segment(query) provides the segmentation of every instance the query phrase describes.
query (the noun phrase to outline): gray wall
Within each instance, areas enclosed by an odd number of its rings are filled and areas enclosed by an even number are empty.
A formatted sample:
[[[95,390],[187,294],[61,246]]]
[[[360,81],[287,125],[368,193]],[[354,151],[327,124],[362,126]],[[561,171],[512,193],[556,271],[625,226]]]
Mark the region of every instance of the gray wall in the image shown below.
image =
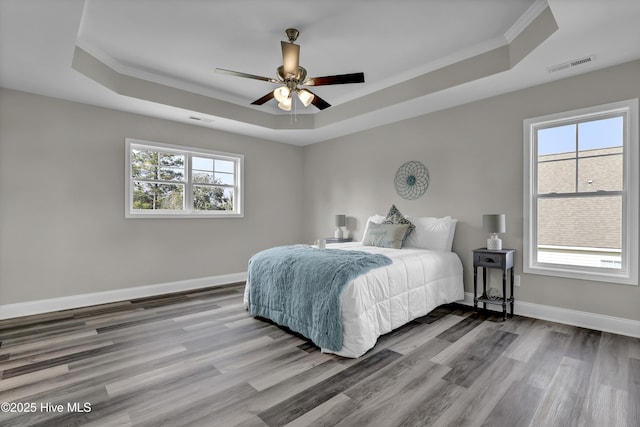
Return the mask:
[[[476,102],[306,147],[304,154],[305,195],[304,199],[305,239],[309,241],[332,233],[332,218],[335,213],[348,214],[350,234],[361,239],[366,218],[373,213],[385,214],[393,202],[407,216],[452,216],[459,219],[453,247],[463,261],[465,272],[465,291],[473,292],[472,249],[485,246],[487,235],[482,231],[481,214],[504,212],[507,218],[507,232],[502,237],[504,247],[517,249],[516,274],[522,274],[523,208],[523,119],[627,99],[640,96],[640,60],[630,63]],[[516,300],[631,319],[640,321],[640,287],[533,275],[522,275],[522,286],[515,289]],[[404,200],[396,194],[393,184],[394,175],[399,166],[410,160],[419,160],[429,168],[431,183],[424,197],[412,201]]]
[[[183,124],[2,89],[0,93],[0,304],[6,304],[213,276],[246,271],[247,259],[256,251],[275,245],[299,242],[302,236],[302,222],[299,212],[302,195],[302,148]],[[127,137],[245,154],[245,218],[230,219],[124,219],[125,137]]]
[[[507,233],[502,235],[504,247],[517,248],[516,273],[522,274],[522,119],[640,96],[640,60],[627,64],[504,95],[302,148],[177,123],[8,90],[0,90],[0,305],[247,271],[246,260],[257,251],[270,246],[307,241],[333,234],[333,214],[347,213],[350,233],[360,239],[366,218],[373,213],[384,214],[393,202],[408,216],[453,216],[459,219],[454,245],[465,266],[465,291],[472,291],[471,249],[484,246],[487,237],[481,229],[481,214],[500,211],[507,214]],[[128,137],[245,154],[246,210],[244,219],[124,219],[124,139]],[[640,287],[523,274],[521,287],[516,289],[516,300],[626,318],[640,321]],[[392,181],[397,168],[407,160],[421,160],[429,169],[432,182],[425,196],[412,202],[401,199],[395,192]]]

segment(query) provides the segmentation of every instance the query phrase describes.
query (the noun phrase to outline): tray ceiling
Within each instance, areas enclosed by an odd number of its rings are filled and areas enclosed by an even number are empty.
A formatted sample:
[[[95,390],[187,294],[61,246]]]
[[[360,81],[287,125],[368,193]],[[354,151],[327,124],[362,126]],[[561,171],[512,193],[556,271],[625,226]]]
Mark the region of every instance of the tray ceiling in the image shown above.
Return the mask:
[[[629,0],[585,0],[579,3],[569,0],[540,0],[374,1],[266,1],[136,0],[0,0],[0,86],[300,145],[308,144],[479,99],[627,61],[640,57],[638,21],[640,14],[640,2]],[[312,77],[364,71],[366,83],[318,87],[313,90],[334,106],[321,112],[314,107],[298,105],[294,115],[280,111],[273,100],[260,107],[249,104],[276,87],[272,84],[213,73],[216,67],[272,77],[281,63],[280,40],[286,40],[285,28],[299,28],[300,62]],[[550,74],[546,68],[587,55],[595,59],[581,67]]]

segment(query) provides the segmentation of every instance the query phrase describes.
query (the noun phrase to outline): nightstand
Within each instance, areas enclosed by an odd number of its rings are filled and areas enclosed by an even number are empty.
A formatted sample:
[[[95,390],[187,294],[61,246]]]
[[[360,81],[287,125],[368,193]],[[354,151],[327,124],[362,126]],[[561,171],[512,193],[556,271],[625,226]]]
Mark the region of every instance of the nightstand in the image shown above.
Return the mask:
[[[351,242],[352,240],[352,238],[351,237],[345,238],[338,238],[332,237],[328,237],[326,238],[325,239],[326,243],[338,243]]]
[[[477,312],[478,308],[478,302],[482,302],[485,311],[487,304],[502,305],[503,313],[503,320],[507,319],[507,304],[510,304],[511,317],[514,312],[514,274],[513,270],[515,249],[490,250],[483,248],[473,250],[474,286],[474,307]],[[494,268],[502,270],[502,297],[494,298],[487,295],[487,268]],[[483,268],[483,291],[481,296],[478,296],[477,275],[479,266]],[[510,296],[507,298],[507,274],[510,270]]]

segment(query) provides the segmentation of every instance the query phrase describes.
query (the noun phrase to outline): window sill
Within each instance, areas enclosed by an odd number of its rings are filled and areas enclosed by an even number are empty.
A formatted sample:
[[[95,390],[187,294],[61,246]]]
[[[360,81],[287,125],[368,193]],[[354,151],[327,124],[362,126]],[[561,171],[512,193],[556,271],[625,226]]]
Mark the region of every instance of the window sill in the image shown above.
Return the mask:
[[[156,219],[179,218],[198,218],[196,219],[205,218],[243,218],[245,214],[241,213],[221,213],[217,214],[205,213],[127,213],[124,218],[131,219],[147,219],[152,218]]]
[[[600,270],[594,271],[589,271],[574,269],[569,266],[538,265],[536,266],[524,266],[523,273],[575,279],[620,284],[634,286],[638,286],[638,282],[637,277],[633,277],[629,274],[620,273],[616,274],[612,271],[611,273]]]

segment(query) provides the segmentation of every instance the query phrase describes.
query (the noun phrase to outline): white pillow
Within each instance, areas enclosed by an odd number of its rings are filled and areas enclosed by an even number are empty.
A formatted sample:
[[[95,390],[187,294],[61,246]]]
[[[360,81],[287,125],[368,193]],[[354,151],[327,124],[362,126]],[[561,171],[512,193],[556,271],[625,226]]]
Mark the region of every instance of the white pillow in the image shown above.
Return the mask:
[[[407,217],[416,227],[413,232],[408,235],[403,246],[408,247],[451,252],[457,219],[453,219],[449,216],[441,218],[430,217],[414,218]]]
[[[367,220],[363,234],[363,240],[367,233],[369,221],[370,222],[377,224],[381,224],[386,218],[385,216],[375,214],[371,216]]]

